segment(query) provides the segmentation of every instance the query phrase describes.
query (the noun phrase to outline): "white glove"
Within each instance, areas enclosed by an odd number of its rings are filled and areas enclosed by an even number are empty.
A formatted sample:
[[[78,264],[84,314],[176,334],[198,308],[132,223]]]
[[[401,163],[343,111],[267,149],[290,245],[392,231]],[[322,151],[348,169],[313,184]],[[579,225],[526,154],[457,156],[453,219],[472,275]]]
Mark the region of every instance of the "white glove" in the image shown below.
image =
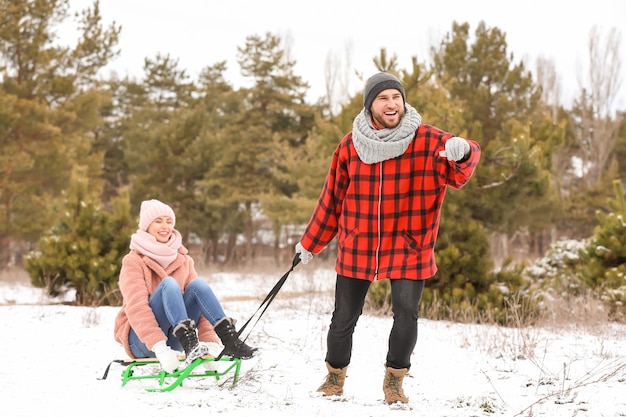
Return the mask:
[[[217,357],[223,350],[224,346],[218,343],[212,342],[199,342],[205,345],[208,349],[209,355],[213,357]],[[203,367],[208,370],[213,371],[218,371],[218,362],[214,361],[210,361],[203,363]]]
[[[439,152],[439,156],[455,161],[458,161],[464,158],[468,155],[470,151],[470,147],[469,143],[465,139],[458,137],[452,137],[446,141],[445,146],[445,150]]]
[[[166,372],[171,373],[177,369],[179,365],[178,353],[172,349],[167,345],[165,341],[160,341],[155,344],[151,350],[154,352],[162,367]]]
[[[298,242],[295,247],[295,252],[300,255],[300,259],[302,263],[303,264],[307,264],[309,260],[313,259],[313,254],[305,249],[303,247],[300,242]]]

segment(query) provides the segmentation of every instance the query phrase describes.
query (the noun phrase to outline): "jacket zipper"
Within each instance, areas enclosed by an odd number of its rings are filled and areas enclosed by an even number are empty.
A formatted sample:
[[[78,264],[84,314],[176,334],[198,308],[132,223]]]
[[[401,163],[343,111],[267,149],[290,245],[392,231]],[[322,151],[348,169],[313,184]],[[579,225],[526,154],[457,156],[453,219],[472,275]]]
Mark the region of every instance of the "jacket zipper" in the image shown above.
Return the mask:
[[[377,225],[377,237],[378,237],[376,250],[375,255],[375,273],[374,280],[378,279],[379,265],[379,258],[381,243],[381,218],[382,196],[382,186],[383,182],[382,180],[383,172],[382,168],[384,161],[379,162],[379,194],[378,198]]]

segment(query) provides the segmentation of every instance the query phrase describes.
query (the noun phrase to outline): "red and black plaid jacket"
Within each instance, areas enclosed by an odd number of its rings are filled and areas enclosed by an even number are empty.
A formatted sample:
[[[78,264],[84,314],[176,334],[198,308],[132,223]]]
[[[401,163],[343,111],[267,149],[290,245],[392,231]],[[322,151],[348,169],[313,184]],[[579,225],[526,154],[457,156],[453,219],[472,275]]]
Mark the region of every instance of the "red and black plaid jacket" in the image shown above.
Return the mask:
[[[447,186],[459,189],[470,179],[480,158],[480,146],[474,141],[468,139],[471,149],[468,159],[462,162],[455,162],[439,156],[439,151],[444,150],[444,143],[454,135],[429,125],[419,125],[416,136],[402,156],[378,163],[366,164],[360,160],[354,147],[351,132],[343,138],[335,151],[327,178],[317,204],[301,240],[303,247],[313,253],[318,253],[337,236],[338,240],[338,257],[336,265],[336,273],[348,277],[372,280],[389,278],[426,279],[431,277],[437,272],[434,251],[439,225],[441,207]]]

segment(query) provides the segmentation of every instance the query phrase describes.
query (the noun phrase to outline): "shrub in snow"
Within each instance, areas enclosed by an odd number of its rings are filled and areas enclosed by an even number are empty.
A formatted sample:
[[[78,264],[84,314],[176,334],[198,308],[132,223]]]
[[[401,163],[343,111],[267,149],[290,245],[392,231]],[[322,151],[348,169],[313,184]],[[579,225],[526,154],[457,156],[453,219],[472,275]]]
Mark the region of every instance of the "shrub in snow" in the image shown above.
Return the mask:
[[[122,257],[127,253],[130,236],[136,227],[136,223],[130,215],[130,204],[128,196],[120,197],[112,202],[113,212],[109,213],[102,210],[93,202],[82,200],[86,195],[79,185],[77,190],[71,190],[67,199],[59,222],[38,242],[38,250],[24,256],[24,266],[29,275],[34,286],[44,288],[48,296],[54,297],[61,296],[70,291],[75,291],[75,304],[80,305],[118,305],[122,302],[117,283]]]

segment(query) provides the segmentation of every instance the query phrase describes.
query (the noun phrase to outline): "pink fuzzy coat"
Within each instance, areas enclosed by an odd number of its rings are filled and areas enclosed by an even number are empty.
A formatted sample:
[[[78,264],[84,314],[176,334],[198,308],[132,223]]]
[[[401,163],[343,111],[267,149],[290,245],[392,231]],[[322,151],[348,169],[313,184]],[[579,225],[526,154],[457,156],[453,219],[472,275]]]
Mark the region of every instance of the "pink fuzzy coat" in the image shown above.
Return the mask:
[[[123,304],[115,320],[114,331],[115,340],[121,344],[129,356],[133,358],[128,339],[131,326],[135,331],[140,339],[150,350],[158,341],[167,341],[167,337],[160,329],[149,303],[149,297],[163,278],[170,276],[174,278],[184,290],[190,281],[197,277],[193,260],[188,254],[188,250],[182,245],[178,251],[178,257],[165,269],[150,257],[141,254],[135,250],[131,250],[123,259],[119,280],[119,287],[123,297]],[[219,343],[219,339],[209,321],[202,316],[197,324],[199,341]]]

